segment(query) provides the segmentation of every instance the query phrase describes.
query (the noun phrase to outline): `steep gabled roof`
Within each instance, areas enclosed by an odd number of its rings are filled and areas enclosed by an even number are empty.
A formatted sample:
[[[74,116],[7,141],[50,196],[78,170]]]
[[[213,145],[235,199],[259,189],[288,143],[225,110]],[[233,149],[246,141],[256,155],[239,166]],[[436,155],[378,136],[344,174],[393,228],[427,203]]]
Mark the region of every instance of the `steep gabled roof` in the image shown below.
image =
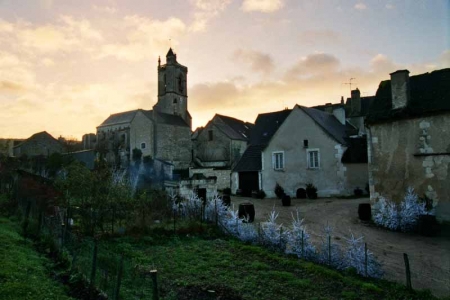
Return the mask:
[[[261,153],[277,130],[285,120],[292,110],[283,110],[283,111],[261,114],[258,115],[250,135],[250,144],[238,162],[233,170],[234,172],[257,171],[261,170]]]
[[[394,120],[450,111],[450,68],[448,68],[409,77],[410,99],[408,105],[404,108],[392,110],[391,80],[386,80],[381,82],[376,93],[376,99],[371,105],[369,114],[366,120],[367,123],[373,123]]]
[[[328,113],[317,109],[305,107],[296,105],[301,109],[317,123],[327,134],[341,144],[346,144],[344,137],[345,138],[347,136],[346,131],[346,126],[340,123],[333,114]]]
[[[243,140],[248,141],[252,129],[254,125],[250,123],[230,117],[222,115],[216,114],[213,119],[218,118],[222,121],[222,123],[218,122],[214,122],[215,127],[216,126],[223,132],[231,139],[238,140]]]
[[[19,144],[13,147],[14,148],[20,147],[26,144],[31,141],[38,139],[46,139],[51,141],[57,143],[63,147],[63,146],[60,142],[47,132],[46,131],[42,131],[34,134]]]
[[[110,125],[124,124],[131,123],[136,115],[137,112],[140,111],[151,121],[156,116],[156,121],[157,123],[173,125],[175,126],[190,127],[179,115],[174,115],[158,112],[151,110],[146,110],[139,109],[110,115],[102,124],[97,127],[111,126]]]
[[[259,114],[255,122],[254,127],[250,136],[250,145],[266,145],[281,125],[285,120],[292,110],[290,108],[285,110],[269,113]]]

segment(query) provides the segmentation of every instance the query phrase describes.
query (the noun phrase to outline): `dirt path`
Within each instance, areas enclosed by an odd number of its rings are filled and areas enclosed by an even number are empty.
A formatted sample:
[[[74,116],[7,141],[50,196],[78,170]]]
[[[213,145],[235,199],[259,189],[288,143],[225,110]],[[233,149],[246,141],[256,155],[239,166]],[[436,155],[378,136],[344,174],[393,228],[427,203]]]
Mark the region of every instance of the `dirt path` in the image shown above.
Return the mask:
[[[442,236],[436,237],[424,237],[418,235],[392,232],[359,222],[357,211],[359,203],[369,202],[368,198],[346,200],[333,198],[312,200],[293,199],[290,207],[281,207],[281,200],[275,199],[255,199],[239,197],[232,197],[232,203],[238,208],[239,203],[251,201],[254,205],[256,213],[255,222],[262,222],[266,220],[269,213],[275,205],[275,210],[279,212],[278,223],[286,226],[290,226],[292,219],[291,213],[295,213],[297,208],[311,236],[315,245],[319,244],[323,228],[328,222],[334,229],[334,240],[342,245],[345,243],[344,237],[349,237],[350,231],[356,236],[364,236],[370,250],[382,264],[386,279],[405,284],[405,275],[403,253],[407,253],[410,261],[412,284],[413,288],[420,289],[429,288],[435,295],[440,297],[450,295],[450,238]]]

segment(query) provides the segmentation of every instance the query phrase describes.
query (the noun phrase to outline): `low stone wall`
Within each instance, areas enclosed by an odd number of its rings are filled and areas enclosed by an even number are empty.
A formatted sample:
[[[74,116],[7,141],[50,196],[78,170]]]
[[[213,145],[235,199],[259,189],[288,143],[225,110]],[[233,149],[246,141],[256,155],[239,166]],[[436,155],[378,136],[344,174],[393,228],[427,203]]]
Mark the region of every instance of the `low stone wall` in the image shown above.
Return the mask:
[[[191,177],[195,174],[203,174],[206,178],[211,177],[216,177],[216,185],[218,190],[222,190],[226,188],[230,188],[230,178],[231,170],[229,169],[224,169],[204,168],[191,168],[189,171],[189,177]]]

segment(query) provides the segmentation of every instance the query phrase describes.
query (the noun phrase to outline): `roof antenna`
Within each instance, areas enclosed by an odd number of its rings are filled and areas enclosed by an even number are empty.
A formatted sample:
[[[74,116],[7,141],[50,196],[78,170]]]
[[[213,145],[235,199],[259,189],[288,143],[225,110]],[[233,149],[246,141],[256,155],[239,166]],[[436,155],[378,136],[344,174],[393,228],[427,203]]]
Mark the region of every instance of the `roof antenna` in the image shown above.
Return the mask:
[[[348,85],[349,85],[350,89],[350,91],[352,91],[352,87],[351,89],[352,84],[352,80],[355,80],[357,78],[350,78],[348,83],[342,83]]]

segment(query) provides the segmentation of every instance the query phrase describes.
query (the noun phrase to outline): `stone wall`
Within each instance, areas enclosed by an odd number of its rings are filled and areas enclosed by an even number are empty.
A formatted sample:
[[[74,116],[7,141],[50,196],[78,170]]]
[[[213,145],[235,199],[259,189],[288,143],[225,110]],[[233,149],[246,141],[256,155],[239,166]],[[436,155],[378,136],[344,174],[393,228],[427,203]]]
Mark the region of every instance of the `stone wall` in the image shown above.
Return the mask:
[[[187,169],[191,162],[192,153],[191,152],[192,147],[191,136],[191,131],[189,127],[168,125],[164,124],[157,124],[156,133],[157,138],[156,149],[156,158],[172,163],[174,165],[174,169]]]
[[[426,195],[434,200],[436,207],[436,214],[439,219],[450,220],[450,129],[450,113],[426,117],[398,121],[371,125],[368,131],[369,177],[371,200],[375,203],[381,195],[399,203],[403,198],[406,189],[410,186],[414,188],[420,197]]]
[[[190,194],[195,190],[201,188],[205,188],[206,190],[206,194],[208,199],[212,198],[217,189],[216,181],[213,179],[204,179],[200,180],[184,180],[180,181],[179,185],[178,194],[182,197],[189,197]]]
[[[155,157],[154,146],[154,127],[153,122],[149,119],[140,111],[138,111],[135,116],[131,124],[129,137],[130,149],[130,160],[132,157],[132,151],[136,148],[142,150],[142,156],[150,156],[153,158]],[[145,148],[141,147],[144,142],[145,144]]]
[[[230,145],[231,139],[210,122],[201,132],[198,137],[194,145],[194,153],[195,157],[199,159],[201,163],[216,162],[222,162],[226,165],[229,165],[230,159]],[[210,131],[212,131],[212,141],[209,140]]]
[[[216,181],[217,189],[222,190],[226,188],[231,188],[230,181],[231,169],[224,169],[226,170],[221,169],[207,168],[191,168],[189,171],[189,177],[191,177],[195,174],[203,174],[206,178],[214,176],[218,179]]]

